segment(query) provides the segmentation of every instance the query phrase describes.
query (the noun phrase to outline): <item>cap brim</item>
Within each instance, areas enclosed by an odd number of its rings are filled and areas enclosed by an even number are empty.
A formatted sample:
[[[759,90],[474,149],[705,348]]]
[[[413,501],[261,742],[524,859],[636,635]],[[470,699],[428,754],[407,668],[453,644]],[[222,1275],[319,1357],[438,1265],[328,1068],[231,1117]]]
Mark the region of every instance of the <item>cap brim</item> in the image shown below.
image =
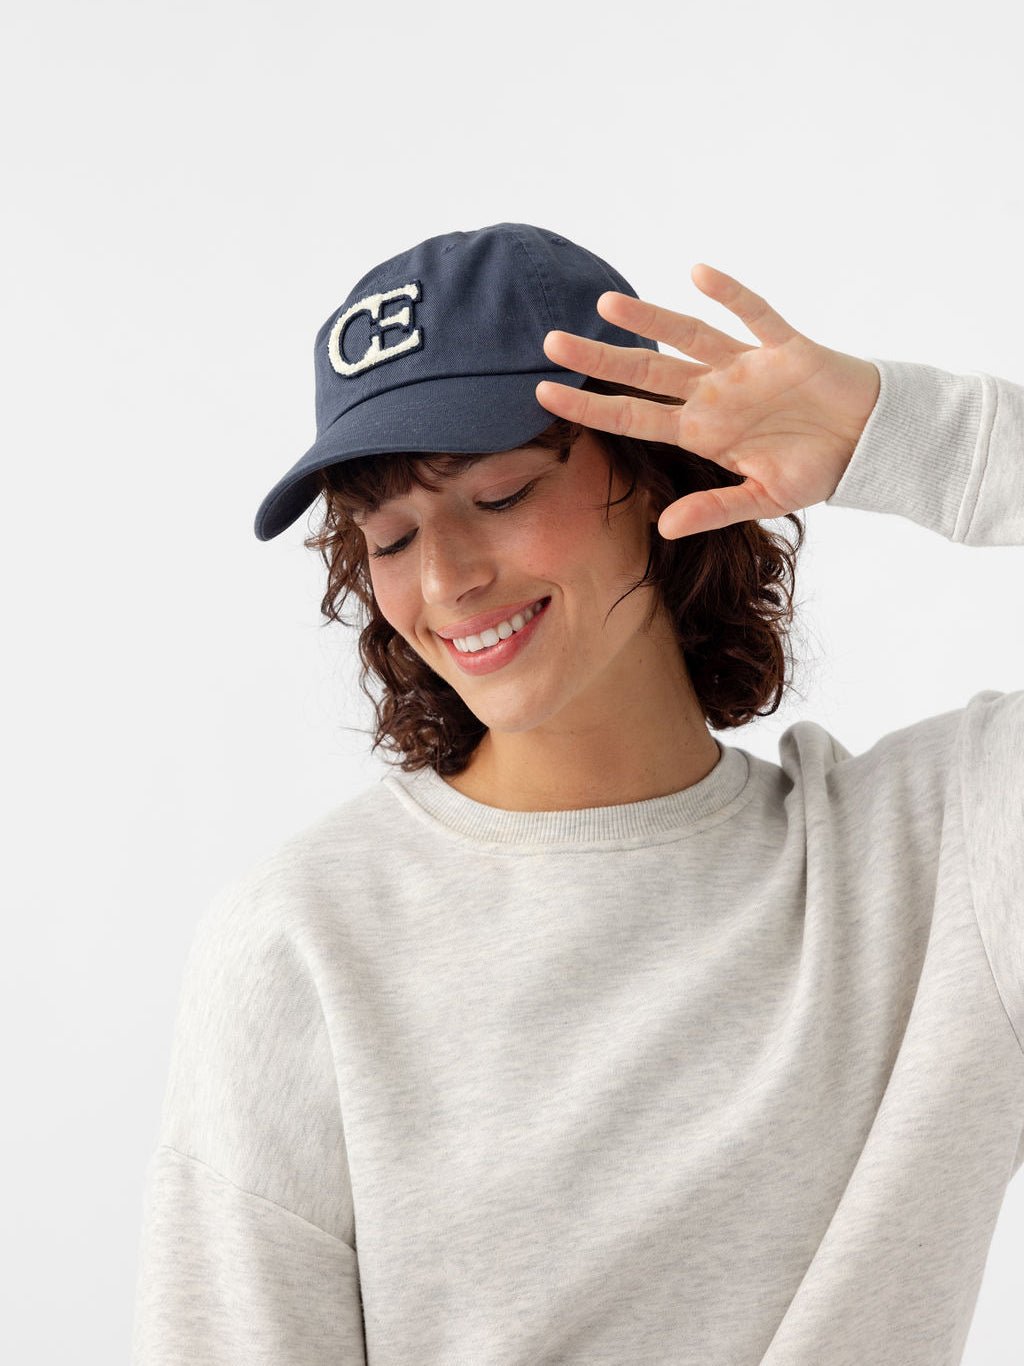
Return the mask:
[[[579,388],[588,377],[584,374],[565,370],[545,369],[529,373],[436,378],[398,387],[365,401],[341,415],[267,494],[256,513],[254,528],[257,538],[266,542],[285,530],[314,502],[320,490],[316,472],[332,464],[367,455],[402,452],[489,453],[515,448],[538,435],[557,418],[537,401],[534,388],[542,378]]]

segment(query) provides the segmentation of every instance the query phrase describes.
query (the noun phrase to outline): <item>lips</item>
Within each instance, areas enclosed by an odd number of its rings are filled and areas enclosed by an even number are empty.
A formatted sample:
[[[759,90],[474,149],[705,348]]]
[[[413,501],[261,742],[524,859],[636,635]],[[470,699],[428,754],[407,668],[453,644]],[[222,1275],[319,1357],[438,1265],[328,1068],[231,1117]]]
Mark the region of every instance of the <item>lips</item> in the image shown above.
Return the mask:
[[[515,614],[524,612],[545,599],[542,598],[531,598],[516,604],[512,604],[483,613],[446,627],[436,633],[444,639],[451,640],[458,638],[463,639],[471,635],[479,635],[484,631],[492,628],[502,621],[510,620]]]
[[[551,598],[535,600],[542,604],[522,629],[496,644],[474,652],[464,653],[459,651],[452,640],[441,637],[451,657],[463,674],[478,675],[488,674],[504,667],[528,646],[550,609]]]
[[[466,637],[455,636],[452,642],[459,650],[460,654],[472,654],[481,653],[482,649],[493,648],[502,640],[522,631],[532,618],[542,610],[547,603],[548,599],[538,599],[536,602],[487,628],[475,633],[467,633]],[[504,633],[500,630],[503,625],[507,628]],[[476,648],[466,648],[472,646]]]

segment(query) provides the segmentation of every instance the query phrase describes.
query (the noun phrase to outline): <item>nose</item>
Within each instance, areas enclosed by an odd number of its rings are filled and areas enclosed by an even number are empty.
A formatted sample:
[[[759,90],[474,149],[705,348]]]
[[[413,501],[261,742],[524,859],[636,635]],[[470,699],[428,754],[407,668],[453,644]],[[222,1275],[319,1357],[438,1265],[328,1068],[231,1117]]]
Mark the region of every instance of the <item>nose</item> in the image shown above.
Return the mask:
[[[423,519],[418,532],[421,591],[424,602],[435,605],[454,604],[474,589],[485,587],[493,580],[495,571],[493,557],[488,547],[488,537],[479,530],[464,524],[455,516],[433,519]]]

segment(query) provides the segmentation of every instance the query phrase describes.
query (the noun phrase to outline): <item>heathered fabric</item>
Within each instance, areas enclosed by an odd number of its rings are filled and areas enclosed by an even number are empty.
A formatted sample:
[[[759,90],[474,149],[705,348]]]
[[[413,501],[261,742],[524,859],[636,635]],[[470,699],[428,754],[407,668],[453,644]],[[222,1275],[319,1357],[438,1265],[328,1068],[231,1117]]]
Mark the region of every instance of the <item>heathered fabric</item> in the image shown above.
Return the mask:
[[[858,756],[813,720],[794,723],[780,738],[777,764],[722,742],[719,764],[697,785],[650,801],[570,812],[508,812],[467,799],[432,772],[392,773],[292,837],[217,895],[201,917],[185,969],[166,1096],[147,1179],[135,1313],[135,1366],[625,1366],[945,1366],[960,1362],[1001,1201],[1024,1155],[1024,694],[982,690],[958,708],[887,734]],[[966,546],[1024,545],[1024,388],[993,376],[878,359],[882,391],[831,505],[900,515]],[[1008,629],[1022,639],[1018,596],[1003,582]]]

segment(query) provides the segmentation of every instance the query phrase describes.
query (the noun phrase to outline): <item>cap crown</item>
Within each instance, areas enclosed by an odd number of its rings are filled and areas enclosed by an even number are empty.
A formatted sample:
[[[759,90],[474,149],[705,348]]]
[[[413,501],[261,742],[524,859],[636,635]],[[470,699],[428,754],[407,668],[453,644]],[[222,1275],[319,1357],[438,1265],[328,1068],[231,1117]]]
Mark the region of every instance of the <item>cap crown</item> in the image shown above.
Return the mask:
[[[513,448],[544,430],[554,418],[536,398],[536,382],[545,375],[579,388],[588,376],[551,362],[542,349],[546,332],[557,329],[622,346],[658,350],[657,343],[609,323],[596,312],[596,300],[608,289],[636,296],[631,284],[605,260],[561,235],[530,224],[504,222],[469,231],[457,231],[432,237],[370,269],[318,330],[314,344],[316,440],[262,499],[253,527],[259,540],[275,537],[317,498],[321,469],[359,456],[400,452],[489,452]]]
[[[315,340],[316,416],[318,434],[357,404],[399,386],[465,376],[556,373],[564,369],[545,357],[542,344],[547,330],[561,329],[624,345],[657,345],[603,320],[595,309],[596,299],[607,289],[636,294],[625,278],[601,258],[556,233],[531,225],[505,222],[470,231],[457,231],[432,237],[372,268],[358,281],[342,305],[321,325]]]

